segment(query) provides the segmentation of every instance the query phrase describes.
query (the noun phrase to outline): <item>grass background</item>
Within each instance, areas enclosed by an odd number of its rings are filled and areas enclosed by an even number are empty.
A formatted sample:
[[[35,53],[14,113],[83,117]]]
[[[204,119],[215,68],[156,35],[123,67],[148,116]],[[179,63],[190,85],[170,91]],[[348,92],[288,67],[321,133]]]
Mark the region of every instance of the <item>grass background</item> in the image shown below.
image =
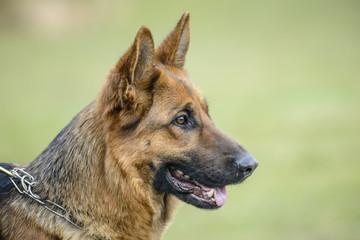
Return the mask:
[[[255,239],[360,239],[360,43],[360,3],[356,1],[309,0],[299,1],[268,1],[264,0],[244,1],[100,1],[2,0],[0,7],[0,162],[26,163],[35,158],[76,113],[94,99],[108,70],[130,45],[140,25],[147,25],[152,31],[157,45],[174,26],[184,11],[189,9],[191,16],[191,43],[185,67],[188,71],[194,84],[200,88],[209,101],[212,118],[219,127],[242,143],[258,160],[260,164],[254,175],[242,185],[228,187],[228,203],[219,211],[204,211],[185,205],[180,208],[174,222],[164,236],[164,240],[197,239]]]

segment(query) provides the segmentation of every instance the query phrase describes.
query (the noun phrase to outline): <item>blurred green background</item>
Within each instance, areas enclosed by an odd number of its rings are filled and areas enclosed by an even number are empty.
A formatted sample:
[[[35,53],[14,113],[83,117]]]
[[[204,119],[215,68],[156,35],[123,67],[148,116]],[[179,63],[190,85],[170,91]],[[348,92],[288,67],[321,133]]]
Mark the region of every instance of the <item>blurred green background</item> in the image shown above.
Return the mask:
[[[149,1],[1,0],[0,8],[0,162],[26,163],[35,158],[75,114],[94,99],[109,69],[130,45],[141,25],[146,25],[151,29],[157,45],[169,33],[185,10],[189,10],[191,15],[191,43],[185,66],[194,84],[200,88],[209,101],[212,118],[219,127],[242,143],[261,163],[253,176],[241,185],[228,187],[228,203],[219,211],[206,211],[183,205],[163,238],[166,240],[195,239],[219,240],[258,239],[360,239],[360,5],[359,1],[304,0],[300,1],[244,0],[224,1]]]

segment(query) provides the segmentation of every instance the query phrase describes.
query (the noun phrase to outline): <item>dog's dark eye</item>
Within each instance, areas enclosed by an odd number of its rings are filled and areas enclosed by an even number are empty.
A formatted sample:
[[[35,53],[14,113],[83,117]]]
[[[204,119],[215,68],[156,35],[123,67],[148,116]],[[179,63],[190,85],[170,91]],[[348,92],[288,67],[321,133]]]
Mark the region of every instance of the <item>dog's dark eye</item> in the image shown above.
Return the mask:
[[[177,117],[175,120],[176,124],[181,126],[185,126],[188,122],[188,117],[185,115],[184,115]]]

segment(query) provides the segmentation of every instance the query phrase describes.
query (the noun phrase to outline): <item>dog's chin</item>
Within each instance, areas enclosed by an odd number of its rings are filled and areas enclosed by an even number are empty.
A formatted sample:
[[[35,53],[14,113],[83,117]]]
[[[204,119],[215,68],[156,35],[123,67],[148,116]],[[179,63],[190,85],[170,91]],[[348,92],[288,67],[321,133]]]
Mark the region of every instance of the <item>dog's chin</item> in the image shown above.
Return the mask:
[[[181,200],[187,203],[195,206],[199,208],[210,209],[215,209],[219,208],[224,205],[227,199],[227,195],[225,186],[219,187],[211,187],[201,183],[190,177],[183,172],[179,170],[172,167],[164,169],[165,173],[165,177],[168,187],[167,186],[168,191],[166,192],[173,194]]]

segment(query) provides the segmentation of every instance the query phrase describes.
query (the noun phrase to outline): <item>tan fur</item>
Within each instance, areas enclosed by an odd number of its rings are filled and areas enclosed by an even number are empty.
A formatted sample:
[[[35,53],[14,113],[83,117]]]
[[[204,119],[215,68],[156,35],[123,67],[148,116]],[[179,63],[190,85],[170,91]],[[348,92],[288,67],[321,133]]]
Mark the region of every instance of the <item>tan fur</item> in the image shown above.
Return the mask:
[[[74,240],[89,239],[159,240],[173,218],[175,210],[180,201],[174,195],[159,191],[155,186],[156,172],[163,167],[167,158],[189,159],[185,154],[191,152],[200,156],[200,160],[206,167],[211,160],[211,167],[232,160],[231,153],[235,148],[245,151],[238,143],[217,129],[209,117],[207,104],[199,91],[193,87],[183,67],[190,37],[189,14],[186,11],[176,26],[159,47],[155,49],[150,30],[146,26],[140,29],[133,44],[119,60],[110,71],[95,101],[82,110],[39,156],[24,169],[38,181],[34,191],[43,198],[57,203],[67,209],[67,216],[82,225],[83,229],[78,229],[63,219],[48,211],[41,205],[18,193],[7,179],[1,178],[5,185],[0,191],[0,239],[37,239],[41,240],[54,239],[70,239]],[[185,105],[191,108],[199,126],[192,131],[186,131],[172,124],[174,118],[180,113]],[[214,157],[220,149],[225,150],[221,158]]]

